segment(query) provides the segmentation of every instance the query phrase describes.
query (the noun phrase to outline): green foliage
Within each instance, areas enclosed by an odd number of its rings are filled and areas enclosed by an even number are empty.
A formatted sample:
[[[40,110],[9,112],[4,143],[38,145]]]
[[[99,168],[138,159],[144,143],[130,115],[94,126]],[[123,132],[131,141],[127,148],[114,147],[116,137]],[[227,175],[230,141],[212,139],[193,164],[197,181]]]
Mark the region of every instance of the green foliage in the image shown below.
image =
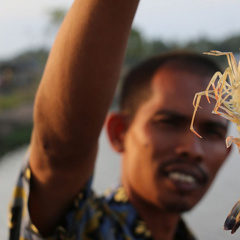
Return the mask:
[[[219,51],[225,51],[232,52],[234,53],[239,52],[240,44],[240,36],[233,36],[229,38],[228,38],[221,42],[216,46]]]
[[[44,48],[40,48],[40,49],[29,50],[20,54],[13,59],[12,58],[11,62],[15,63],[32,62],[30,61],[37,62],[42,71],[46,63],[48,57],[49,51]]]
[[[36,91],[36,87],[29,86],[31,87],[23,89],[18,89],[12,92],[11,94],[7,95],[0,95],[0,111],[3,110],[7,110],[16,108],[26,103],[33,102],[35,95]]]
[[[126,64],[128,64],[130,65],[142,59],[146,54],[146,46],[147,42],[146,41],[141,34],[137,29],[132,29],[131,32],[128,42],[128,44],[126,52]]]
[[[221,41],[211,41],[205,38],[201,38],[197,40],[188,42],[184,44],[181,44],[177,42],[165,42],[160,39],[146,39],[141,32],[137,29],[133,28],[130,35],[127,48],[125,60],[125,65],[128,67],[136,64],[146,58],[153,55],[161,54],[165,52],[179,49],[184,50],[184,49],[201,53],[206,52],[213,50],[217,50],[225,52],[229,52],[238,53],[240,46],[240,35],[233,36],[228,38]],[[226,59],[221,57],[214,59],[218,62],[223,65]]]
[[[60,8],[53,9],[47,12],[48,22],[48,28],[46,29],[49,35],[49,33],[55,35],[61,24],[67,12],[65,8],[58,7]]]
[[[50,24],[57,26],[59,26],[63,20],[66,14],[66,9],[62,8],[56,8],[58,9],[54,9],[50,11],[49,10],[48,16],[49,14],[49,20]]]
[[[141,61],[147,57],[168,51],[170,49],[165,43],[160,40],[147,40],[139,30],[135,28],[132,28],[129,38],[126,53],[125,61],[125,65],[130,66],[134,65],[140,61]]]
[[[32,124],[29,124],[25,125],[16,125],[12,126],[12,130],[9,134],[5,135],[0,135],[0,156],[2,156],[8,152],[13,150],[17,148],[22,145],[29,144],[32,130]]]

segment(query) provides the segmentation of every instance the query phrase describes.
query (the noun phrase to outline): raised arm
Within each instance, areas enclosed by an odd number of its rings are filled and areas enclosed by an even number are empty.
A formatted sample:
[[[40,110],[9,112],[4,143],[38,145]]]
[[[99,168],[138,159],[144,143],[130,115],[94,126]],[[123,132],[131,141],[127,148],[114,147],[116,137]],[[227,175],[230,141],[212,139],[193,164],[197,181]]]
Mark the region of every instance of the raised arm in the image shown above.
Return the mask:
[[[119,75],[132,22],[139,0],[75,0],[62,25],[50,54],[36,98],[34,116],[34,127],[31,144],[30,165],[32,173],[30,197],[29,204],[30,214],[33,221],[43,235],[48,234],[64,213],[72,200],[91,175],[93,170],[97,149],[98,138],[106,115],[113,96]]]

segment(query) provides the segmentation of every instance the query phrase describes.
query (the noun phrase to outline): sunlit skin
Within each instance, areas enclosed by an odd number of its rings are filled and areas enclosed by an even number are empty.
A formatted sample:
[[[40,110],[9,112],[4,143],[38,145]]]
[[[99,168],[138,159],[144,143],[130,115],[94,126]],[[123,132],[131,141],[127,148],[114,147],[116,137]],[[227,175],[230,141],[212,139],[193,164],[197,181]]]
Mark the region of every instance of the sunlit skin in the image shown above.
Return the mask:
[[[192,100],[196,92],[202,91],[208,83],[212,75],[200,76],[193,73],[185,72],[179,69],[171,70],[166,67],[157,72],[153,78],[151,85],[152,90],[152,94],[150,98],[140,106],[134,118],[129,124],[125,133],[122,133],[121,139],[123,144],[119,151],[122,153],[122,182],[131,200],[149,226],[154,224],[154,220],[157,224],[163,215],[163,221],[167,226],[168,220],[176,224],[179,218],[181,212],[189,210],[203,197],[228,154],[230,150],[226,148],[225,141],[227,130],[227,121],[219,116],[211,114],[214,105],[208,103],[206,99],[203,99],[200,105],[203,109],[199,109],[195,122],[195,129],[202,135],[202,139],[189,130],[193,112]],[[174,179],[168,177],[171,172],[179,172],[194,178],[194,182],[187,183]],[[153,225],[151,230],[155,231]]]

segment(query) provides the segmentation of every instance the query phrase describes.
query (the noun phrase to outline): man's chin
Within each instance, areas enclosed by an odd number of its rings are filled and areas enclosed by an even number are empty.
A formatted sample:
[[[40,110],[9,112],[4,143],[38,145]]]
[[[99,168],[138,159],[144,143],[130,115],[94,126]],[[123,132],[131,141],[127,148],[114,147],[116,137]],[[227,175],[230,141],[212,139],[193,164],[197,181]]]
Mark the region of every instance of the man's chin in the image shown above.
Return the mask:
[[[190,211],[193,207],[194,206],[180,205],[178,206],[173,207],[168,211],[179,212],[177,213],[182,213]]]
[[[182,213],[190,211],[196,204],[189,203],[188,201],[183,201],[171,202],[167,201],[169,202],[165,202],[164,207],[167,212],[178,213]]]

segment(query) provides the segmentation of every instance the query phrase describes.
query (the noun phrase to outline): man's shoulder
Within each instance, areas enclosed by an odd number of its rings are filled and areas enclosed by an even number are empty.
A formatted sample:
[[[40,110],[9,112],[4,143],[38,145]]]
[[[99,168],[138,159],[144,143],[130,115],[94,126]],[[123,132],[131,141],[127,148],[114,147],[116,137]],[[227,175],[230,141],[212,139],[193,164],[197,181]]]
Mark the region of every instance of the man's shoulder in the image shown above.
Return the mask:
[[[59,221],[59,225],[56,227],[54,232],[50,238],[55,240],[63,238],[78,239],[114,239],[119,240],[124,238],[127,239],[138,240],[136,239],[152,240],[151,232],[150,231],[143,220],[142,220],[134,206],[130,202],[123,186],[119,185],[106,191],[103,195],[98,196],[92,189],[92,178],[90,178],[74,199],[64,218]],[[41,240],[43,239],[37,229],[31,221],[28,211],[28,198],[30,186],[31,171],[26,161],[23,165],[13,196],[13,200],[10,209],[10,216],[9,220],[10,232],[10,239],[12,240],[19,239],[19,235],[25,239],[32,239]],[[193,240],[195,238],[186,238],[187,235],[191,236],[187,228],[183,222],[180,223],[177,233],[177,239],[189,239]],[[185,238],[181,238],[183,235]]]

